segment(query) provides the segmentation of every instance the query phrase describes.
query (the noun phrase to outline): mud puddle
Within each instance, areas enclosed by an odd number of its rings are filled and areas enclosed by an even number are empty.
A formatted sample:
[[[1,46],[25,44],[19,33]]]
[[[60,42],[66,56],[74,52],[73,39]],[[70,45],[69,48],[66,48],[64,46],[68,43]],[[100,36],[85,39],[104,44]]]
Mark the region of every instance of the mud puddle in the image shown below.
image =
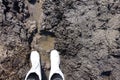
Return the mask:
[[[27,2],[30,13],[31,14],[29,19],[32,20],[36,21],[36,25],[38,30],[38,32],[35,36],[32,43],[34,44],[31,46],[34,46],[33,50],[35,50],[39,51],[41,58],[42,67],[44,68],[47,78],[49,76],[50,62],[49,53],[51,49],[54,49],[54,41],[55,43],[54,37],[52,37],[48,35],[49,36],[40,35],[39,32],[40,34],[40,29],[43,17],[43,14],[42,5],[44,1],[43,0],[39,0],[34,4],[32,4],[27,1],[25,2]],[[35,47],[36,45],[37,47],[38,48]]]

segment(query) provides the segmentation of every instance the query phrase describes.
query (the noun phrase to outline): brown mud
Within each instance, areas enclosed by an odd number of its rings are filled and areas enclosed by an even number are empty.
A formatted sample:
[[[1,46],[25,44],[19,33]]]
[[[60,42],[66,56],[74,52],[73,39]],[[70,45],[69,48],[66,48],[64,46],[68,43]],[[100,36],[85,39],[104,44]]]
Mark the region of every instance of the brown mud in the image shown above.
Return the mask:
[[[0,80],[24,80],[26,74],[29,70],[31,66],[29,58],[32,50],[36,50],[40,53],[41,59],[42,68],[43,80],[47,80],[48,76],[49,76],[50,64],[49,54],[52,49],[56,49],[60,51],[61,61],[61,70],[63,71],[66,80],[120,80],[120,1],[118,0],[61,0],[33,0],[29,1],[25,0],[0,0],[0,57]]]

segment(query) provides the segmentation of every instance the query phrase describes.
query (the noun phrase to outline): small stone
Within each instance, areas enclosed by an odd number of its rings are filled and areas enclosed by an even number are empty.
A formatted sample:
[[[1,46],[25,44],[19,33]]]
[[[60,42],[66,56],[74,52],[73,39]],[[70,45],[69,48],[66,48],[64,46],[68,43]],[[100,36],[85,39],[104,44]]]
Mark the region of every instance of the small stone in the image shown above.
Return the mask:
[[[6,15],[6,19],[9,21],[11,21],[11,20],[13,17],[11,12],[8,12]]]

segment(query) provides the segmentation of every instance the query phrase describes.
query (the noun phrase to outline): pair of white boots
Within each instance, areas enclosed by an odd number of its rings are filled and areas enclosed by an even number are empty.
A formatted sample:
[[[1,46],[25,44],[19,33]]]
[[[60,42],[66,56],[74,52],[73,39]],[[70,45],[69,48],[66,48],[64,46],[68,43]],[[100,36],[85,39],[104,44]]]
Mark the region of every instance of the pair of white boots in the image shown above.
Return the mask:
[[[51,66],[50,75],[49,76],[49,80],[52,80],[52,77],[55,75],[53,74],[57,74],[60,75],[62,79],[60,80],[64,80],[64,76],[62,72],[59,67],[60,63],[60,59],[59,52],[56,50],[52,50],[50,54]],[[27,74],[25,78],[25,80],[26,80],[29,78],[27,77],[31,75],[29,74],[35,73],[39,78],[39,80],[42,80],[42,78],[41,74],[42,76],[41,71],[41,67],[39,53],[36,51],[32,51],[31,54],[30,58],[32,65],[31,69],[30,70]]]

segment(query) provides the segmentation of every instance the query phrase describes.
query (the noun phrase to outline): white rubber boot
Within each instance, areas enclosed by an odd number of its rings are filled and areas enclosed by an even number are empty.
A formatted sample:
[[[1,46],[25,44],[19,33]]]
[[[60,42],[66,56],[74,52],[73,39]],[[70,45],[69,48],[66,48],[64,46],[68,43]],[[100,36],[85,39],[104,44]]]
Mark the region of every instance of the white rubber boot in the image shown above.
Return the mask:
[[[40,60],[39,53],[36,51],[32,51],[30,57],[31,62],[32,66],[30,70],[27,74],[25,78],[25,80],[27,80],[28,76],[32,73],[36,73],[39,78],[39,80],[42,80],[41,77],[42,79],[41,74],[41,69]]]
[[[60,59],[59,52],[56,50],[52,50],[50,54],[51,66],[50,75],[49,76],[49,80],[51,80],[52,76],[55,74],[59,74],[62,78],[62,80],[64,80],[64,76],[62,72],[59,67],[60,63]]]

